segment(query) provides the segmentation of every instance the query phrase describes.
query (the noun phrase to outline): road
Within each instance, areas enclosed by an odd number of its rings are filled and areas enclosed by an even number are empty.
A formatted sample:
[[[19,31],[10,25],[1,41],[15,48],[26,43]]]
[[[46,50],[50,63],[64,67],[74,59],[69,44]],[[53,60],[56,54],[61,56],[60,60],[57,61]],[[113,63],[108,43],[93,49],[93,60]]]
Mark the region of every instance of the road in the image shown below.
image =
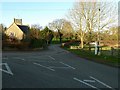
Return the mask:
[[[16,51],[8,52],[3,52],[2,61],[2,62],[0,65],[2,65],[2,69],[0,69],[2,72],[2,87],[5,88],[93,88],[97,90],[101,90],[101,88],[108,88],[111,90],[115,90],[113,89],[118,88],[118,68],[115,68],[97,63],[81,58],[80,57],[69,52],[60,48],[59,45],[51,45],[48,50],[37,51],[31,52],[14,52]]]

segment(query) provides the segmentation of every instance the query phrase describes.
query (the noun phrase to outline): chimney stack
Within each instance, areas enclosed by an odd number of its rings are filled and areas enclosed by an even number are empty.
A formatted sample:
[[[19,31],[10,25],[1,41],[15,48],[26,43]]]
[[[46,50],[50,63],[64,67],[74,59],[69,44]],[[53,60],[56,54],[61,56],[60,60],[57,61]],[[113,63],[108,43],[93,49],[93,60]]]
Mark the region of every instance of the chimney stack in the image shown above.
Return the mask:
[[[15,19],[14,17],[14,23],[16,23],[18,25],[22,25],[22,19]]]

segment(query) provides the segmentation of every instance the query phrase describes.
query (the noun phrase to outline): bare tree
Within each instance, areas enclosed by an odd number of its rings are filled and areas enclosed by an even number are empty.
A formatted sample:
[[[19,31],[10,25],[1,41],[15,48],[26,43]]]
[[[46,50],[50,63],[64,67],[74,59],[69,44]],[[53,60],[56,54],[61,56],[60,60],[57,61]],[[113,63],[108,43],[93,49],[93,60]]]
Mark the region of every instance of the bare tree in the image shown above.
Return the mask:
[[[36,24],[32,25],[31,24],[30,32],[28,36],[29,37],[32,39],[40,39],[41,38],[40,31],[42,27],[40,25]]]
[[[32,27],[31,28],[35,29],[36,30],[42,30],[42,26],[41,26],[38,24],[34,24],[30,26]]]
[[[70,13],[70,17],[71,21],[74,26],[74,30],[75,29],[77,33],[77,37],[79,38],[81,42],[80,46],[82,47],[80,48],[83,48],[83,44],[85,35],[85,33],[87,30],[86,19],[87,21],[85,12],[84,7],[85,9],[83,2],[79,2],[81,3],[75,3],[73,9],[71,9]]]
[[[69,39],[71,39],[73,37],[74,33],[71,23],[66,20],[65,19],[62,30],[60,31],[63,33],[63,37]]]
[[[73,32],[73,27],[72,29],[71,23],[64,19],[57,19],[55,20],[51,23],[49,23],[49,28],[54,31],[57,31],[59,35],[60,41],[61,43],[62,36],[65,37],[70,37],[71,36]]]
[[[61,19],[57,19],[52,22],[50,23],[49,24],[48,26],[51,30],[56,31],[60,30],[61,32],[63,25],[63,21],[65,20]]]
[[[63,19],[58,19],[54,20],[51,24],[50,22],[48,26],[51,30],[56,31],[57,31],[59,35],[60,44],[62,41],[62,35],[61,31],[63,26]]]
[[[73,7],[74,8],[70,10],[69,18],[74,26],[74,28],[77,33],[78,38],[80,38],[81,43],[80,45],[82,49],[84,45],[85,44],[83,44],[85,36],[85,33],[88,32],[89,32],[89,40],[88,40],[89,42],[88,43],[92,42],[91,41],[91,32],[94,31],[98,31],[98,37],[100,33],[100,31],[101,31],[105,28],[109,26],[115,21],[115,18],[110,18],[115,15],[112,15],[115,10],[111,4],[112,3],[98,2],[76,2]]]

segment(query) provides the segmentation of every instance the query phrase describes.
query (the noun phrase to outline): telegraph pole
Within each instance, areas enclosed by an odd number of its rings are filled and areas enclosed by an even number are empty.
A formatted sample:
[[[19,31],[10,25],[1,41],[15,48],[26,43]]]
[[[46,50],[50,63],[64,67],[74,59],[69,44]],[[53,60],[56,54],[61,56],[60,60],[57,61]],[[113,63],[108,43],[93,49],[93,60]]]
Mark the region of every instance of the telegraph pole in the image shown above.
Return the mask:
[[[99,14],[98,18],[99,16],[98,22],[99,26],[98,27],[98,35],[97,40],[98,38],[97,43],[97,55],[101,54],[100,53],[100,1],[99,4]]]
[[[100,53],[100,2],[97,3],[99,3],[98,14],[98,27],[97,36],[95,44],[95,55],[99,55]]]

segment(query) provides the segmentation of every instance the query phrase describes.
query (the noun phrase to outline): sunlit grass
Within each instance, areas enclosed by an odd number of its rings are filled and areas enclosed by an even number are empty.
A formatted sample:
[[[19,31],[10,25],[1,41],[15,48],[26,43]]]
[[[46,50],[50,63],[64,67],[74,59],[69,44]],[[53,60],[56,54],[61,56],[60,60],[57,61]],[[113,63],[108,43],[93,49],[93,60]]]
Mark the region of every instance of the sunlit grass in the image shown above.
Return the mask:
[[[53,37],[52,44],[60,44],[60,39],[54,39]],[[69,41],[68,39],[62,39],[62,43]]]
[[[102,47],[104,48],[101,53],[101,55],[95,55],[94,52],[94,48],[92,48],[90,52],[87,47],[87,49],[83,48],[85,49],[71,49],[67,47],[65,47],[63,48],[71,52],[80,56],[81,57],[91,60],[102,63],[114,66],[120,66],[120,61],[118,56],[118,52],[116,52],[116,55],[112,56],[109,51],[106,50],[110,50],[110,48],[108,47],[104,47],[106,48]],[[107,51],[107,53],[105,52]],[[108,53],[109,52],[109,55]]]

